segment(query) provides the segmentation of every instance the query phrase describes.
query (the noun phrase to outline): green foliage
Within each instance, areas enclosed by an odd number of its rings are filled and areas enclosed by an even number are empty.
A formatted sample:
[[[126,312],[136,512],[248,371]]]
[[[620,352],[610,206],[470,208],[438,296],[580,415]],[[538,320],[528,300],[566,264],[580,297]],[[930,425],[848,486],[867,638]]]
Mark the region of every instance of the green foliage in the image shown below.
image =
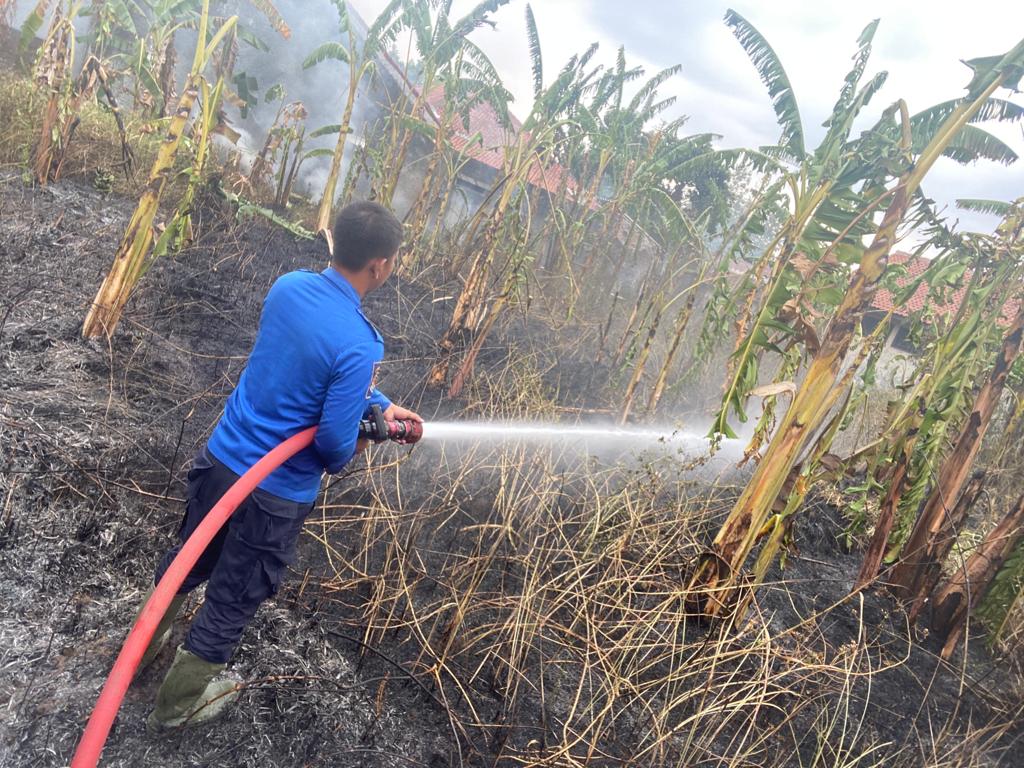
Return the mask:
[[[20,58],[24,62],[31,47],[43,25],[54,0],[38,0],[37,4],[32,9],[24,22],[20,32],[18,48]]]
[[[989,641],[992,646],[1000,641],[1005,634],[1014,611],[1024,597],[1024,540],[1013,550],[997,573],[990,585],[989,589],[975,613],[989,629]]]
[[[1004,217],[1010,212],[1011,204],[1004,201],[1000,201],[981,199],[957,199],[956,204],[960,209],[976,212],[989,214]]]
[[[791,157],[800,158],[804,155],[804,138],[803,127],[798,106],[792,86],[783,66],[774,50],[758,30],[736,11],[729,9],[726,14],[725,20],[752,61],[766,87],[780,126],[783,130],[782,145]]]
[[[526,9],[526,22],[534,97],[535,99],[539,98],[543,90],[543,69],[541,45],[532,8],[528,3]]]
[[[304,59],[302,65],[304,69],[308,69],[324,61],[331,60],[335,60],[344,63],[350,63],[350,56],[348,51],[341,43],[334,41],[327,41],[316,48]]]

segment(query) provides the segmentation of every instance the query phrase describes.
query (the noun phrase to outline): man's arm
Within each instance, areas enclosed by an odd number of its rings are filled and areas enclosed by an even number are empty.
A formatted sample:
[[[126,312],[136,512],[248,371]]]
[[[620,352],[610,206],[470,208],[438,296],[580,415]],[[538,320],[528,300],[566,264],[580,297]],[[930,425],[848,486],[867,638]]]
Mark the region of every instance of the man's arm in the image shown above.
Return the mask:
[[[316,436],[314,446],[329,473],[337,473],[351,460],[356,451],[359,421],[371,403],[367,396],[376,360],[369,345],[361,345],[343,352],[335,363]]]
[[[375,387],[373,387],[370,392],[370,398],[365,404],[365,410],[368,411],[374,405],[378,405],[382,411],[387,411],[392,405],[392,401]]]

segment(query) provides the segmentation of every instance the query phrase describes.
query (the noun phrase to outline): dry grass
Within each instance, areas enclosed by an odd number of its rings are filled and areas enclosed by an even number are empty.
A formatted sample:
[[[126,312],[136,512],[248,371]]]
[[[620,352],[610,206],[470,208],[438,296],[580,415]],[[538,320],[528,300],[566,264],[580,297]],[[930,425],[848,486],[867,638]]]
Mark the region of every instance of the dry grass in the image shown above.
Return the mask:
[[[626,469],[579,456],[572,450],[495,444],[452,449],[422,446],[405,459],[371,462],[366,493],[356,505],[328,494],[306,526],[322,548],[327,566],[318,593],[342,618],[340,634],[389,657],[448,715],[452,739],[464,756],[495,765],[552,766],[613,765],[796,765],[803,766],[974,765],[971,749],[990,756],[1015,719],[1013,713],[965,735],[947,722],[948,713],[924,714],[921,732],[880,733],[878,723],[903,705],[872,689],[878,676],[902,667],[911,653],[911,642],[900,619],[882,629],[866,618],[863,595],[783,620],[761,601],[740,626],[698,624],[688,610],[684,584],[710,526],[727,513],[733,489],[680,479],[677,465],[649,458]],[[522,418],[554,407],[537,381],[538,371],[528,361],[483,375],[474,407],[493,418]],[[812,584],[780,581],[764,585],[773,605],[799,602]],[[850,623],[844,634],[829,628],[841,613]]]
[[[114,193],[130,197],[137,196],[155,159],[161,137],[158,124],[140,120],[128,113],[126,127],[128,139],[135,156],[134,171],[127,177],[123,168],[119,135],[115,120],[110,110],[93,100],[85,104],[80,115],[81,121],[75,132],[69,147],[64,168],[64,176],[102,185]],[[37,142],[41,111],[45,101],[33,83],[24,75],[14,72],[1,72],[0,77],[0,168],[19,169],[30,167],[32,151]]]

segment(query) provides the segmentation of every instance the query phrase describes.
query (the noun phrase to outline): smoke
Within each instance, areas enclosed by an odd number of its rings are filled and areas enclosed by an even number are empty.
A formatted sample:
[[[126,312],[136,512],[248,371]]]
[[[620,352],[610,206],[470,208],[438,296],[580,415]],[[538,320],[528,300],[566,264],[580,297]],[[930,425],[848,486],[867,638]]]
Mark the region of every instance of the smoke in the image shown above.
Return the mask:
[[[323,61],[308,69],[303,68],[303,61],[316,47],[327,41],[337,41],[348,47],[348,35],[341,32],[336,9],[330,0],[275,0],[275,5],[291,30],[290,39],[283,38],[251,3],[244,0],[211,3],[211,12],[223,16],[237,14],[242,28],[265,43],[269,50],[264,51],[240,39],[234,74],[243,74],[256,79],[256,99],[248,105],[246,117],[235,105],[226,105],[225,110],[232,127],[242,135],[237,148],[242,152],[243,165],[248,165],[263,146],[281,105],[300,100],[307,112],[307,134],[321,127],[341,123],[350,70],[345,63],[334,60]],[[390,97],[382,79],[386,74],[366,76],[360,86],[342,167],[343,174],[347,171],[352,155],[370,127],[385,114]],[[296,186],[296,192],[316,198],[322,191],[330,166],[330,157],[314,157],[305,161]],[[187,74],[195,44],[195,35],[187,29],[176,33],[175,43],[179,53],[177,78],[179,88]],[[12,26],[19,29],[36,4],[36,0],[15,0]],[[306,140],[304,152],[319,148],[334,149],[337,133]],[[366,25],[349,6],[351,19],[359,45],[365,40]],[[284,88],[284,100],[266,101],[267,92],[276,84]],[[76,24],[80,35],[87,35],[91,21],[80,17]],[[49,16],[38,34],[45,34],[49,24]]]
[[[233,106],[228,114],[233,127],[241,133],[240,147],[243,151],[255,154],[261,150],[282,101],[266,102],[265,95],[272,86],[279,85],[285,90],[284,103],[300,101],[307,111],[307,134],[321,127],[341,123],[349,76],[348,65],[335,60],[327,60],[303,70],[303,60],[318,46],[328,41],[338,41],[348,47],[348,34],[342,35],[336,10],[330,0],[278,0],[276,5],[292,31],[290,39],[283,39],[250,3],[240,2],[238,10],[241,23],[268,45],[270,51],[263,51],[241,42],[235,72],[256,78],[259,99],[250,105],[246,118]],[[382,117],[387,97],[386,91],[380,86],[379,76],[365,78],[361,84],[352,119],[353,132],[348,139],[342,167],[344,173],[354,152],[369,126]],[[295,190],[313,197],[318,196],[326,180],[330,164],[329,156],[306,159]],[[337,140],[337,133],[306,140],[304,152],[318,148],[333,149]],[[365,28],[357,18],[352,18],[360,45]]]

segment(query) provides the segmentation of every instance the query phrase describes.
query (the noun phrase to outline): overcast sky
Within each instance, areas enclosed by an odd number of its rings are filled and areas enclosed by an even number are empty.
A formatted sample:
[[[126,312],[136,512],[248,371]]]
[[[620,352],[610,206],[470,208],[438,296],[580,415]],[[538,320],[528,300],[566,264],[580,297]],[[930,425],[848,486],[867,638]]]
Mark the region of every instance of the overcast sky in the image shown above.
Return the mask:
[[[821,124],[830,112],[864,26],[874,18],[881,18],[867,75],[887,69],[889,80],[866,111],[865,123],[872,123],[884,107],[902,96],[912,112],[963,94],[971,72],[959,60],[1007,52],[1024,34],[1024,0],[855,0],[775,0],[771,2],[699,0],[534,0],[532,5],[541,39],[547,83],[570,56],[596,41],[601,44],[599,59],[610,66],[619,45],[624,45],[629,63],[642,65],[651,73],[678,63],[683,71],[664,86],[663,93],[679,97],[674,114],[689,115],[686,131],[722,133],[721,147],[752,146],[777,142],[779,133],[769,99],[750,61],[722,20],[727,8],[735,8],[760,30],[780,57],[794,86],[810,148],[824,135]],[[1024,159],[1009,167],[989,162],[964,167],[943,158],[925,181],[925,191],[970,229],[989,231],[998,223],[991,217],[955,211],[955,198],[980,197],[1008,200],[1024,194]],[[529,111],[532,93],[522,0],[514,0],[496,14],[497,31],[482,27],[473,37],[489,54],[516,98],[512,111],[522,118]],[[1020,125],[988,127],[1024,158],[1024,131]],[[352,0],[370,22],[387,0]],[[466,12],[477,0],[454,0],[454,15]],[[1024,96],[1016,94],[1012,99],[1024,105]]]

